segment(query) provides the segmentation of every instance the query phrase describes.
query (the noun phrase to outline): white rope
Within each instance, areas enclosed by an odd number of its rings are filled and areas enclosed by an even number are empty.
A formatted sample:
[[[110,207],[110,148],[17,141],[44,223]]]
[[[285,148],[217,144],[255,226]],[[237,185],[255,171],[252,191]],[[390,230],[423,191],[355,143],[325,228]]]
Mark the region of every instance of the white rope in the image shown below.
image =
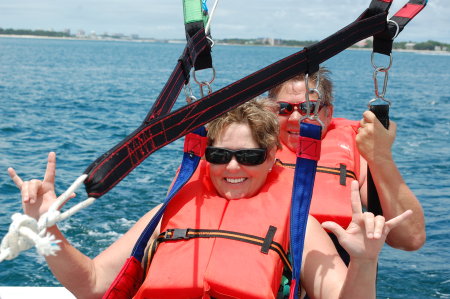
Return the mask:
[[[77,188],[83,183],[87,176],[86,173],[77,179],[50,207],[47,212],[42,215],[38,221],[30,216],[24,214],[16,213],[12,215],[12,222],[7,233],[0,244],[0,261],[14,259],[22,251],[28,250],[34,246],[39,254],[44,256],[55,255],[60,248],[59,244],[61,240],[56,240],[55,236],[47,232],[47,228],[53,226],[58,222],[68,218],[80,210],[92,204],[96,199],[91,197],[79,203],[63,213],[60,212],[60,208],[66,203]]]
[[[209,17],[207,23],[205,27],[205,34],[208,35],[210,31],[210,24],[214,15],[214,13],[215,11],[219,0],[216,0],[209,14]]]

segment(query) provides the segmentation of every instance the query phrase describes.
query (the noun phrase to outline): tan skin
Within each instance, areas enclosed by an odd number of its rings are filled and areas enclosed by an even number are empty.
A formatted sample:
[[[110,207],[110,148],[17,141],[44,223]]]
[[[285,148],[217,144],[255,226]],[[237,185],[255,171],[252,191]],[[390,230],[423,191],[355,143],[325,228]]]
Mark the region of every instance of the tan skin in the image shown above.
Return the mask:
[[[424,217],[423,210],[418,200],[403,179],[392,157],[392,147],[396,134],[396,123],[391,120],[389,130],[385,129],[372,112],[366,110],[360,122],[361,126],[356,137],[356,142],[361,156],[359,184],[361,200],[364,206],[367,206],[367,165],[369,164],[374,181],[377,188],[384,216],[389,220],[407,210],[412,210],[414,215],[390,233],[386,241],[392,247],[405,250],[418,250],[424,243],[426,238]],[[298,124],[301,116],[296,107],[294,112],[287,116],[279,116],[280,128],[280,138],[283,144],[292,151],[296,151],[298,132]],[[285,84],[277,95],[276,100],[293,103],[305,102],[305,81],[290,81]],[[325,126],[322,132],[322,138],[326,138],[326,130],[331,121],[333,113],[333,106],[327,106],[321,109],[318,116]],[[317,101],[317,94],[311,94],[310,100]],[[310,82],[312,89],[315,82]]]
[[[301,275],[303,288],[314,298],[375,298],[375,280],[377,259],[386,237],[391,230],[405,221],[413,212],[408,211],[386,222],[382,216],[373,217],[370,213],[362,213],[357,181],[352,184],[352,199],[353,219],[346,231],[334,222],[322,223],[323,227],[335,233],[340,241],[352,258],[348,270],[341,260],[334,246],[324,230],[316,220],[310,216],[308,222],[303,256],[304,262]],[[157,211],[157,207],[142,217],[129,231],[96,257],[92,259],[84,255],[70,244],[55,225],[48,230],[61,240],[61,249],[56,256],[45,257],[47,262],[55,276],[61,283],[79,298],[100,298],[107,289],[119,272],[121,267],[130,254],[134,244],[148,222]],[[24,211],[36,218],[46,211],[51,203],[56,200],[54,185],[56,169],[56,157],[55,153],[50,153],[48,158],[47,169],[43,180],[23,181],[12,168],[8,169],[9,174],[21,192]],[[242,132],[242,126],[230,128],[223,136],[228,136],[213,146],[223,146],[235,147],[238,143],[250,131]],[[242,166],[231,160],[233,171],[241,177],[246,174],[237,168]],[[237,145],[244,148],[255,147],[254,141]],[[251,191],[242,196],[252,196]],[[227,190],[217,190],[225,194]],[[267,175],[268,169],[261,175]],[[275,152],[274,148],[268,152]]]

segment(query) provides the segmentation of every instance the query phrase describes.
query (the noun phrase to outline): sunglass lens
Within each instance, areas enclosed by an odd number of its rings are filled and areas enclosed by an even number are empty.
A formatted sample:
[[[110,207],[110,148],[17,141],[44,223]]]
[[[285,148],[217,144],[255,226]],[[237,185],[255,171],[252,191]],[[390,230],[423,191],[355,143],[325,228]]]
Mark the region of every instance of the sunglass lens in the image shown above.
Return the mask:
[[[279,110],[279,114],[282,115],[287,115],[293,112],[293,107],[292,105],[288,103],[280,102],[279,105],[280,106]]]
[[[237,152],[236,151],[236,156],[237,160],[240,164],[247,165],[258,165],[263,163],[266,159],[266,151],[262,149],[252,149],[250,150],[241,150]]]
[[[303,116],[304,115],[307,113],[307,106],[306,102],[304,102],[300,104],[300,108]],[[314,114],[315,108],[315,107],[317,103],[313,102],[310,102],[310,115]]]
[[[205,157],[208,162],[215,164],[225,164],[229,162],[230,162],[232,153],[224,149],[218,148],[211,148],[207,147],[205,154]]]

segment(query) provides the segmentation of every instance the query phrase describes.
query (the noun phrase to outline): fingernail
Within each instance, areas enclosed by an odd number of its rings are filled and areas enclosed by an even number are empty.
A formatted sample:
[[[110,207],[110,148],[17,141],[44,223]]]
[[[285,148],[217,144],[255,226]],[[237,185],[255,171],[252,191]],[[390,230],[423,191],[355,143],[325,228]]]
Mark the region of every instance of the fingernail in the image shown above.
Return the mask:
[[[379,239],[381,236],[381,234],[379,233],[375,233],[374,236],[374,238]]]
[[[367,236],[370,240],[371,239],[373,238],[373,233],[368,233]]]

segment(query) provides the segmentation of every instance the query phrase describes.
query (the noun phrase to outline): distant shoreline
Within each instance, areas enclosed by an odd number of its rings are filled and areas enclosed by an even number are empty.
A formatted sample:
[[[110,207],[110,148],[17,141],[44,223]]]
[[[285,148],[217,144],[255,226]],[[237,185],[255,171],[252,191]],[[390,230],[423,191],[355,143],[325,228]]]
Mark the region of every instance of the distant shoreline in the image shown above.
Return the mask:
[[[79,40],[100,41],[116,41],[137,42],[158,42],[158,40],[152,39],[133,39],[105,38],[97,38],[97,39],[89,37],[84,38],[80,37],[56,37],[50,36],[28,35],[18,35],[0,34],[0,38],[14,38],[35,39],[46,39],[67,40]]]
[[[87,38],[79,37],[55,37],[49,36],[27,35],[18,35],[0,34],[0,38],[12,38],[35,39],[44,39],[67,40],[96,41],[113,42],[136,42],[159,43],[186,43],[181,40],[169,40],[147,39],[143,38],[139,39],[111,38],[97,38],[85,37]],[[449,51],[430,50],[398,49],[393,49],[393,52],[405,52],[412,53],[429,54],[446,55],[450,55]],[[261,46],[265,47],[302,48],[302,46],[297,46],[275,45],[274,46],[268,45],[252,45],[233,43],[227,43],[217,42],[216,45],[231,46]],[[350,47],[345,50],[369,51],[373,50],[370,48]]]

